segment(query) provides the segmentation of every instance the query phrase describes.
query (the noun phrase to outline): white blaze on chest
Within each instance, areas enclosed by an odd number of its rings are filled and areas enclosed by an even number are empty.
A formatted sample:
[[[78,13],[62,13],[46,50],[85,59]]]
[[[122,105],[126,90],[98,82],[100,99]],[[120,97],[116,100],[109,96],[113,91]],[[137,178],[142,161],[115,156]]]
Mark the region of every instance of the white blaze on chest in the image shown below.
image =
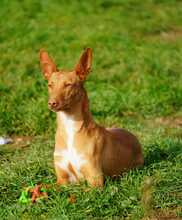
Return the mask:
[[[59,112],[58,115],[58,119],[61,120],[62,123],[64,127],[66,134],[66,143],[67,147],[62,150],[61,148],[55,148],[54,156],[59,157],[60,155],[60,161],[58,160],[56,160],[56,164],[69,173],[71,182],[72,181],[75,181],[75,176],[70,172],[68,168],[68,165],[70,162],[78,176],[80,176],[80,169],[81,165],[85,163],[85,161],[83,155],[77,152],[74,139],[75,139],[76,128],[74,119],[62,112]]]

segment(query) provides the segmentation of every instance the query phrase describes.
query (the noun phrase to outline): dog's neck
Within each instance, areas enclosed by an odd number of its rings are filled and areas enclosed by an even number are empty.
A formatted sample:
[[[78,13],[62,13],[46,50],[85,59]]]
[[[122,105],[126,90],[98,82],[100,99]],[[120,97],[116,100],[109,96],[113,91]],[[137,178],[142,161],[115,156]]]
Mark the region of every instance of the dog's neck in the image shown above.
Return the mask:
[[[66,123],[74,124],[75,130],[78,131],[83,128],[86,128],[90,126],[90,124],[93,124],[94,122],[92,118],[92,116],[89,109],[89,103],[86,91],[84,89],[84,93],[82,97],[79,102],[75,103],[72,107],[73,108],[63,111],[59,111],[57,114],[57,116],[58,128],[60,124],[61,125],[65,127]]]

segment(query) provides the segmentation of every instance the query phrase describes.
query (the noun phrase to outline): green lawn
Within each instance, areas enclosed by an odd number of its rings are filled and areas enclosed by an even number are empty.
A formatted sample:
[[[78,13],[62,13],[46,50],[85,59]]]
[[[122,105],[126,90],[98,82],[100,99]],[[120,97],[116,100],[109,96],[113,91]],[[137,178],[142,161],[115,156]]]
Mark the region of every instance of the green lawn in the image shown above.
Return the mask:
[[[144,219],[158,217],[157,219],[182,217],[182,72],[182,0],[100,0],[96,1],[34,0],[1,0],[0,5],[0,129],[0,135],[27,136],[32,138],[30,144],[23,147],[18,144],[14,146],[0,146],[0,219],[116,219]],[[38,51],[42,47],[47,49],[55,59],[59,67],[70,69],[75,65],[84,47],[92,47],[94,51],[94,58],[93,69],[85,85],[89,96],[92,113],[96,121],[106,126],[117,126],[125,128],[136,134],[139,138],[142,144],[145,157],[145,164],[143,168],[131,171],[115,181],[107,179],[103,190],[95,189],[89,189],[86,184],[63,187],[52,186],[48,193],[48,200],[42,200],[34,204],[22,204],[18,201],[22,191],[33,183],[55,183],[55,177],[53,162],[53,156],[55,125],[55,114],[47,109],[47,87],[39,68]],[[75,203],[70,203],[68,199],[70,195],[74,195],[76,199]]]

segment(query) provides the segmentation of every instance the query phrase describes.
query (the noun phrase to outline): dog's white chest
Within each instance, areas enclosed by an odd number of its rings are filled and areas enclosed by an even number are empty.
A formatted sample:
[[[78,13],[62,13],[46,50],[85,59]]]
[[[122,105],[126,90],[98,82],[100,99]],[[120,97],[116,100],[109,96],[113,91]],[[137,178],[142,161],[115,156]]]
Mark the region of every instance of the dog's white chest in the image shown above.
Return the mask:
[[[75,122],[72,118],[68,117],[65,113],[60,112],[58,117],[62,122],[64,125],[67,137],[67,147],[63,149],[56,147],[58,148],[55,148],[54,156],[57,158],[56,161],[56,165],[63,169],[68,173],[70,177],[70,181],[76,181],[76,178],[72,171],[71,173],[69,166],[70,163],[77,177],[82,178],[82,174],[80,173],[80,169],[81,167],[85,162],[84,156],[82,154],[78,153],[74,145],[74,139],[76,130],[75,126]],[[60,161],[59,159],[60,156]]]

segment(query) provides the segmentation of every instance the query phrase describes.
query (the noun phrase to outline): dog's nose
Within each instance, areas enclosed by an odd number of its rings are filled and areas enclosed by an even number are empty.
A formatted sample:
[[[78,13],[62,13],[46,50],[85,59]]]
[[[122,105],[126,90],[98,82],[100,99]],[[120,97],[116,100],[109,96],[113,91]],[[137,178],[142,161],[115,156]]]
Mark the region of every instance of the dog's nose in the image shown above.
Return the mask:
[[[48,102],[48,106],[51,107],[57,107],[58,103],[54,100],[52,100]]]

